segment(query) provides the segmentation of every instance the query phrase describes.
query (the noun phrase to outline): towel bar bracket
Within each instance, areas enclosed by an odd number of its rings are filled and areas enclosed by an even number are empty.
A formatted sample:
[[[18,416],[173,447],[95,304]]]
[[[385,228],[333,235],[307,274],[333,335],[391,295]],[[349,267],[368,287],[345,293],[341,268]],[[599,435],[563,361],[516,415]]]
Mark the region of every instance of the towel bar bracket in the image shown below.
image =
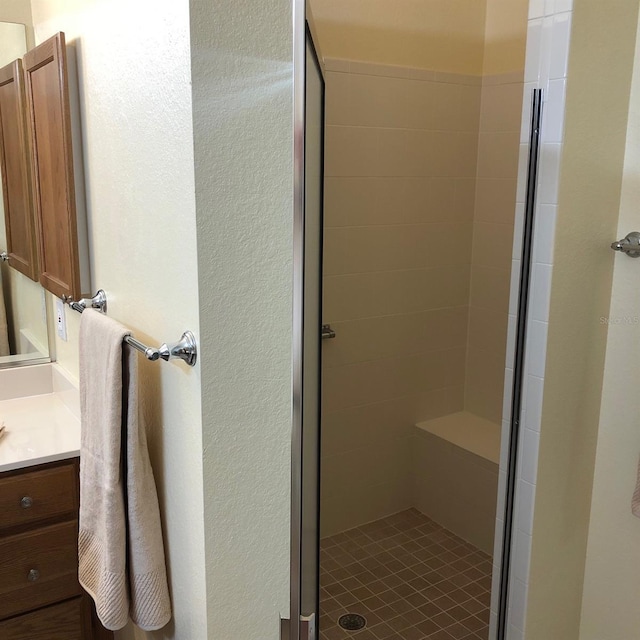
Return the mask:
[[[611,244],[611,248],[615,251],[619,251],[632,258],[636,258],[640,257],[640,232],[631,232],[624,238]]]
[[[71,297],[63,296],[63,301],[67,303],[72,309],[81,313],[87,308],[92,308],[105,313],[107,312],[107,299],[105,291],[101,289],[91,298],[83,298],[78,301],[74,301]]]
[[[137,350],[144,354],[147,359],[154,361],[161,359],[168,361],[174,359],[181,359],[190,366],[195,366],[197,359],[197,347],[194,334],[190,331],[185,331],[178,342],[170,344],[163,343],[157,350],[142,343],[132,336],[125,336],[125,342]]]

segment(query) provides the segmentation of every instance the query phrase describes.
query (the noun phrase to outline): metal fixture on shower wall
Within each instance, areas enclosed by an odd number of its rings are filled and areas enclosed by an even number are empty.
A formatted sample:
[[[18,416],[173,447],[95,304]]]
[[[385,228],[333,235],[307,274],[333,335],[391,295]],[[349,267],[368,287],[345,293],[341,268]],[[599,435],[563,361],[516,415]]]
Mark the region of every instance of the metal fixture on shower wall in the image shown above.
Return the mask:
[[[336,333],[331,327],[329,324],[323,324],[321,328],[321,336],[323,340],[328,339],[332,339],[336,337]]]
[[[613,250],[621,252],[632,258],[636,258],[640,257],[640,232],[634,232],[629,233],[624,239],[612,243],[611,247]]]
[[[9,259],[9,257],[6,251],[4,251],[0,253],[0,261],[8,261]]]

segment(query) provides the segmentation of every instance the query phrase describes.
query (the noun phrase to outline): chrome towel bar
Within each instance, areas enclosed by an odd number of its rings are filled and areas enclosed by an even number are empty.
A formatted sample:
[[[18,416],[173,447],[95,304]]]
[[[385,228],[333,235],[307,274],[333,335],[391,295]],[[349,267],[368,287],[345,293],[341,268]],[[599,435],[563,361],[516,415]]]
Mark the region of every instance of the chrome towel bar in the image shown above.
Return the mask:
[[[143,353],[148,360],[155,361],[161,359],[167,361],[174,359],[181,359],[190,366],[195,366],[197,359],[197,345],[194,334],[190,331],[185,331],[178,342],[170,344],[165,343],[157,348],[149,347],[132,336],[125,336],[124,341],[139,352]],[[88,308],[93,308],[105,313],[107,308],[107,298],[104,290],[99,290],[94,297],[77,301],[67,297],[63,300],[74,310],[81,313]]]

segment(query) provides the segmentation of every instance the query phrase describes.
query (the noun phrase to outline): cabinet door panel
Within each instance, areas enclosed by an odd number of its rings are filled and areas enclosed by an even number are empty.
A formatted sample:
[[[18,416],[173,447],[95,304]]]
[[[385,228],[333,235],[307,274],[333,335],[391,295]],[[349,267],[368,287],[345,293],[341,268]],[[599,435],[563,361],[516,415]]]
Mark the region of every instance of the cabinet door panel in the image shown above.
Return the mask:
[[[0,539],[0,619],[12,616],[82,594],[78,579],[77,534],[78,529],[77,521],[71,521]]]
[[[83,598],[76,598],[60,604],[55,605],[24,615],[0,622],[0,636],[5,640],[89,640],[90,637],[87,628],[86,604]]]
[[[26,54],[24,59],[29,128],[33,155],[33,197],[36,215],[40,260],[40,282],[47,289],[59,297],[81,298],[80,271],[77,237],[77,221],[73,164],[73,156],[67,58],[64,34],[59,33]]]
[[[0,166],[2,173],[2,185],[7,246],[6,248],[11,266],[33,280],[38,280],[36,241],[35,226],[31,194],[29,148],[27,141],[25,91],[21,59],[16,61],[0,69]]]
[[[79,499],[78,494],[78,463],[72,462],[40,470],[34,470],[7,476],[0,475],[0,512],[3,516],[0,520],[0,536],[8,530],[28,526],[54,518],[69,517],[77,517]]]

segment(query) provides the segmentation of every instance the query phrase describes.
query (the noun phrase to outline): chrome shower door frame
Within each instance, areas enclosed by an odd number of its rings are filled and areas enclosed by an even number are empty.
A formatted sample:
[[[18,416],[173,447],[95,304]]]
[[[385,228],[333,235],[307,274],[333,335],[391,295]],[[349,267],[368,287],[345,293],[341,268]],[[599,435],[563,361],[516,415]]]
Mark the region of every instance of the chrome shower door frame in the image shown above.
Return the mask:
[[[308,499],[309,491],[305,491],[307,484],[315,482],[316,490],[319,486],[319,459],[316,465],[315,478],[304,478],[309,472],[303,461],[311,455],[308,439],[304,437],[305,408],[309,406],[304,394],[315,394],[319,420],[319,405],[321,393],[319,383],[311,390],[305,383],[305,346],[309,347],[309,334],[305,335],[305,330],[315,332],[319,350],[321,337],[321,302],[317,322],[312,326],[307,326],[305,295],[305,267],[309,265],[309,256],[305,255],[306,242],[305,237],[306,221],[305,217],[306,167],[306,132],[307,128],[305,99],[307,83],[307,38],[312,39],[307,27],[306,14],[306,0],[293,0],[293,37],[294,79],[293,86],[294,108],[294,146],[293,150],[294,170],[293,283],[292,403],[292,427],[291,502],[290,605],[289,618],[281,620],[281,637],[290,640],[316,640],[318,636],[317,617],[317,593],[320,584],[315,584],[316,602],[315,611],[306,611],[309,607],[309,597],[304,597],[306,567],[303,561],[308,555],[310,543],[315,545],[315,552],[319,555],[318,541],[303,540],[304,524],[313,501]],[[320,223],[318,246],[321,261],[322,244],[321,240],[322,228]],[[319,517],[317,504],[315,508],[316,527]],[[316,452],[319,457],[319,441]],[[320,364],[318,353],[318,369]]]

